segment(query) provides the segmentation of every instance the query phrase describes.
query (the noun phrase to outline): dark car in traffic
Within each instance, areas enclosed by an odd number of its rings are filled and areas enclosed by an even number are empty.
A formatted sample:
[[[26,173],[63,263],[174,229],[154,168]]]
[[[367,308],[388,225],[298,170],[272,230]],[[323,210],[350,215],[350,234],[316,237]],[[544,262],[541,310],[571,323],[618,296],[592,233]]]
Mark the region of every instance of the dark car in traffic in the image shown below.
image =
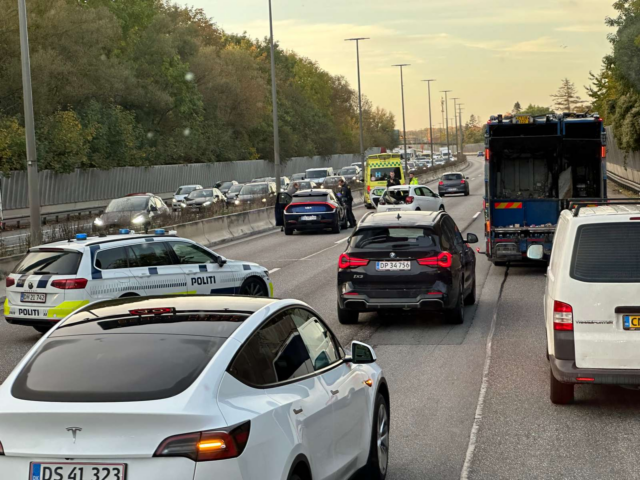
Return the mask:
[[[302,181],[293,182],[298,184],[298,191],[314,189],[320,188],[321,187],[314,182],[309,180],[300,180]]]
[[[235,201],[238,195],[244,186],[244,184],[235,184],[230,188],[226,194],[226,198],[227,204],[233,204]]]
[[[185,198],[187,210],[198,212],[211,207],[215,204],[225,202],[225,196],[216,188],[209,188],[205,189],[199,189],[193,191]]]
[[[345,178],[342,176],[332,176],[324,179],[323,184],[322,182],[321,188],[325,189],[329,189],[335,192],[339,189],[339,181],[342,180],[346,182]]]
[[[217,184],[213,187],[218,189],[225,197],[228,192],[233,186],[238,184],[238,182],[234,180],[232,181],[224,181],[216,183]]]
[[[115,228],[131,228],[135,230],[141,229],[146,230],[152,225],[154,218],[165,215],[169,216],[171,211],[161,198],[151,193],[142,193],[140,194],[131,194],[124,197],[112,200],[105,209],[104,213],[94,220],[94,229],[100,232]]]
[[[347,219],[345,207],[338,199],[332,190],[322,189],[298,191],[291,196],[291,201],[284,209],[284,230],[286,235],[291,235],[295,231],[319,231],[330,229],[334,233],[339,233],[342,229],[347,228]]]
[[[255,204],[256,207],[260,205],[265,205],[269,203],[271,199],[275,197],[276,193],[276,184],[273,182],[262,182],[258,183],[252,183],[244,185],[234,201],[234,205],[251,204]]]
[[[462,173],[456,172],[449,172],[451,173],[444,174],[439,181],[438,190],[439,195],[443,197],[449,194],[459,194],[461,193],[468,197],[470,191],[470,187],[467,176],[466,178]]]
[[[341,169],[339,174],[344,178],[347,183],[354,183],[358,182],[362,180],[362,172],[358,167],[354,166],[348,166],[350,167],[345,167]]]
[[[464,240],[451,216],[445,212],[429,212],[407,211],[401,212],[368,213],[358,224],[348,241],[346,250],[338,259],[338,320],[344,324],[356,324],[361,312],[378,312],[411,310],[443,313],[447,322],[453,324],[462,324],[464,319],[464,306],[474,304],[476,295],[475,252],[467,245],[478,241],[477,235],[469,232]]]

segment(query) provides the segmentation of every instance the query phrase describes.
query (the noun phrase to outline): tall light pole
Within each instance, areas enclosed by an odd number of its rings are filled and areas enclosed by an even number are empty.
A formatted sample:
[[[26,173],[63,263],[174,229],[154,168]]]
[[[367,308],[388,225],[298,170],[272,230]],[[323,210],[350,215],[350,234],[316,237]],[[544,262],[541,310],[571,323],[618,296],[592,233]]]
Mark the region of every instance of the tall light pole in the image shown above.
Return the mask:
[[[445,107],[446,113],[445,118],[446,126],[445,124],[446,132],[447,150],[449,153],[449,158],[451,158],[450,144],[449,139],[449,133],[448,126],[449,128],[448,107],[448,101],[447,94],[452,91],[450,90],[440,91],[445,94]]]
[[[360,151],[362,160],[364,167],[365,160],[365,156],[363,134],[363,117],[362,110],[361,87],[360,73],[359,50],[359,41],[363,40],[367,40],[370,38],[363,37],[353,38],[345,39],[345,41],[356,41],[357,63],[358,91],[359,118],[360,147]]]
[[[407,153],[406,130],[405,114],[404,101],[403,78],[403,67],[411,65],[409,64],[396,64],[398,65],[391,65],[400,68],[401,82],[401,90],[402,106],[403,128],[404,157],[405,163],[405,171],[407,175],[408,180],[408,162]]]
[[[462,126],[462,120],[461,113],[462,115],[462,110],[461,106],[465,104],[458,103],[458,115],[459,119],[458,122],[460,126],[460,150],[463,151],[463,140],[464,132]]]
[[[40,220],[40,207],[39,186],[34,119],[30,65],[30,61],[26,5],[25,0],[18,0],[20,38],[24,111],[25,119],[25,129],[28,179],[28,193],[30,212],[30,246],[40,245],[42,238]]]
[[[429,83],[428,84],[428,92],[429,114],[429,119],[430,139],[430,143],[431,157],[432,159],[434,154],[433,149],[433,140],[432,117],[431,106],[430,83],[437,80],[435,79],[427,79],[421,81]]]
[[[271,59],[271,71],[273,115],[273,126],[274,148],[275,175],[276,179],[276,191],[279,196],[281,190],[280,159],[279,132],[278,120],[277,101],[276,80],[275,65],[275,54],[273,28],[272,11],[271,0],[268,0],[269,6],[270,45]]]
[[[451,99],[454,101],[454,118],[456,141],[456,149],[458,153],[459,151],[458,133],[457,112],[456,102],[459,98],[459,97],[455,97]]]

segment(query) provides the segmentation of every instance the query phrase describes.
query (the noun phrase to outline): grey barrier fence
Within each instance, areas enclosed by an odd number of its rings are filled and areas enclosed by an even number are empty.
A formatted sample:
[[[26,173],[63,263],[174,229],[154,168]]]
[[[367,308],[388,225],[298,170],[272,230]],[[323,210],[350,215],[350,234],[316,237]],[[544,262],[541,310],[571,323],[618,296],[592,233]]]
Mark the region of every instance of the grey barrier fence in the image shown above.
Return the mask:
[[[607,135],[607,170],[615,176],[614,180],[620,181],[620,183],[628,184],[636,190],[640,189],[640,152],[626,152],[618,148],[613,132],[613,127],[606,127]]]

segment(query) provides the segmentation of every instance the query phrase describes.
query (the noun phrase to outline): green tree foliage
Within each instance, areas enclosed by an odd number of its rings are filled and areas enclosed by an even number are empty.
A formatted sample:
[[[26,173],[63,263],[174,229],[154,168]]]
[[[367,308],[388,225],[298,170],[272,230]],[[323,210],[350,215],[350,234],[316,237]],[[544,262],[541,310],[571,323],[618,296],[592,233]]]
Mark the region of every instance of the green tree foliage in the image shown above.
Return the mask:
[[[532,115],[534,116],[543,115],[552,112],[552,110],[550,107],[538,106],[540,105],[529,104],[526,108],[521,111],[522,114]]]
[[[466,123],[463,129],[464,144],[471,144],[484,143],[484,130],[479,120],[475,115],[471,114],[469,119]]]
[[[561,113],[566,112],[571,112],[582,111],[586,102],[579,97],[574,83],[567,78],[561,80],[561,84],[556,94],[550,95],[554,100],[554,106],[557,111]]]
[[[513,114],[517,114],[521,112],[522,110],[521,104],[520,104],[517,100],[512,110],[512,111]]]
[[[106,169],[120,166],[227,161],[262,158],[272,159],[273,149],[269,39],[255,40],[245,35],[229,35],[217,27],[201,10],[153,0],[28,0],[29,28],[38,155],[42,167],[61,172],[93,167]],[[282,157],[359,152],[359,126],[356,94],[344,78],[331,75],[314,62],[276,46],[276,68]],[[22,125],[22,93],[17,6],[15,0],[0,0],[0,170],[4,172],[25,168],[24,131]],[[393,115],[363,100],[365,146],[395,147],[393,133],[395,122]]]

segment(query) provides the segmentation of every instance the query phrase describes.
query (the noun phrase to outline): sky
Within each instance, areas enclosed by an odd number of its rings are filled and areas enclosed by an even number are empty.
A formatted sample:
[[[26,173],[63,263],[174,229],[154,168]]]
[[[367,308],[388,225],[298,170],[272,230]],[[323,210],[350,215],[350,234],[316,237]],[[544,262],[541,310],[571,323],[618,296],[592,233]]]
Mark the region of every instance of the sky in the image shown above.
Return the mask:
[[[329,73],[346,77],[353,87],[357,88],[356,54],[354,43],[343,40],[352,37],[371,37],[360,44],[362,91],[375,104],[396,114],[396,128],[403,128],[399,69],[392,64],[408,63],[404,73],[406,128],[410,130],[427,127],[429,123],[427,85],[422,79],[437,79],[432,85],[433,125],[438,126],[442,121],[440,102],[441,90],[452,90],[448,98],[459,97],[463,107],[463,123],[473,113],[483,121],[491,115],[511,110],[516,101],[525,106],[530,103],[548,106],[562,79],[567,77],[574,82],[582,98],[588,98],[583,87],[589,83],[588,72],[600,70],[602,57],[611,51],[606,37],[612,30],[604,25],[604,17],[615,14],[611,0],[272,0],[275,38],[283,48],[314,60]],[[185,0],[201,9],[228,33],[246,33],[253,38],[265,38],[269,33],[267,0]],[[449,101],[449,117],[453,118],[453,102]]]

